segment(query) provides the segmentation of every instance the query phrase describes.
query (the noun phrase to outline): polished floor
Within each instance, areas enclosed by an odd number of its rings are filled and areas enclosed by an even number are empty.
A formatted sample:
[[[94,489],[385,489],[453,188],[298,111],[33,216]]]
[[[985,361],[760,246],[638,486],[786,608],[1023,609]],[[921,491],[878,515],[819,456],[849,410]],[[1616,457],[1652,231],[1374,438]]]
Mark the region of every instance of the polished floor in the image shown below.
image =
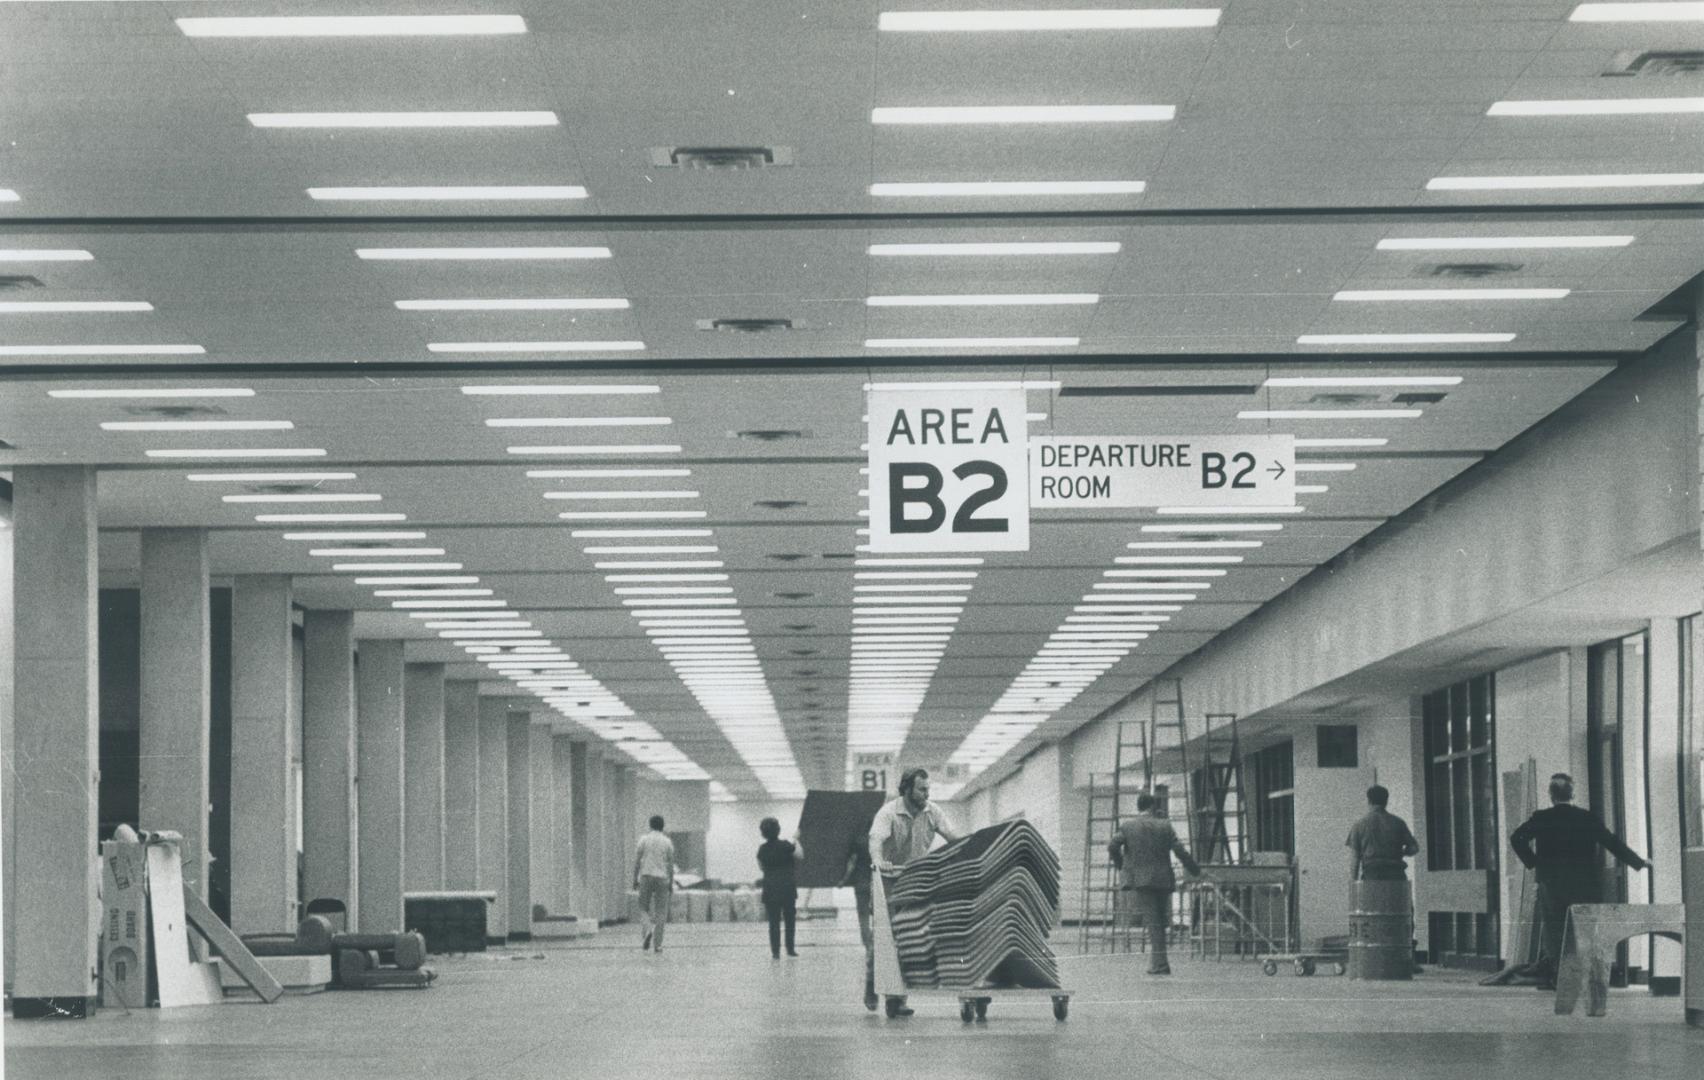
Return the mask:
[[[916,1017],[890,1022],[859,1005],[862,959],[854,928],[843,921],[801,924],[799,960],[772,961],[761,924],[671,926],[662,955],[641,953],[632,929],[608,928],[596,941],[433,960],[441,977],[431,990],[345,993],[177,1010],[107,1011],[87,1022],[5,1022],[5,1075],[16,1080],[199,1080],[203,1078],[529,1078],[803,1080],[816,1077],[1041,1078],[1084,1080],[1157,1074],[1169,1080],[1260,1078],[1449,1080],[1696,1079],[1704,1075],[1704,1031],[1683,1026],[1678,998],[1654,999],[1639,991],[1615,992],[1607,1018],[1555,1017],[1549,996],[1527,989],[1486,989],[1455,973],[1430,973],[1409,984],[1368,984],[1325,975],[1264,977],[1253,964],[1174,961],[1170,979],[1148,978],[1139,955],[1066,957],[1062,965],[1074,994],[1067,1022],[1056,1022],[1046,1001],[995,1001],[985,1023],[962,1024],[954,1000],[918,1000]]]

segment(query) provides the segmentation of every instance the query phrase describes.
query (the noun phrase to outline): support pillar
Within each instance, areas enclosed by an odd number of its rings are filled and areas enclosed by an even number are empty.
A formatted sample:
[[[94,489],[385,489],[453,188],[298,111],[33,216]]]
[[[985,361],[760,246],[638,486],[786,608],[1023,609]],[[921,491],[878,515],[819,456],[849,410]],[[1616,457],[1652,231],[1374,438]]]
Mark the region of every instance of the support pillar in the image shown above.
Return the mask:
[[[533,724],[530,729],[530,747],[529,751],[531,808],[530,859],[530,904],[545,906],[549,912],[561,911],[554,903],[556,868],[559,845],[555,825],[554,762],[551,730],[547,724]]]
[[[405,884],[408,891],[432,891],[444,888],[444,751],[445,723],[444,704],[445,665],[438,663],[410,663],[405,666]]]
[[[210,700],[210,596],[206,532],[200,528],[142,529],[140,569],[139,827],[150,829],[180,832],[183,884],[207,898],[208,855]]]
[[[358,839],[358,908],[354,925],[362,932],[378,933],[404,930],[403,914],[404,846],[404,646],[401,640],[369,640],[359,642],[357,676],[359,800]]]
[[[296,691],[293,669],[292,586],[286,575],[241,575],[232,580],[231,921],[239,933],[279,933],[294,930],[297,898],[295,839],[289,824],[293,802],[292,701]]]
[[[14,639],[15,629],[14,564],[12,519],[8,513],[4,526],[0,526],[0,801],[0,870],[0,887],[4,890],[0,903],[0,919],[4,920],[0,938],[4,943],[3,966],[6,990],[10,992],[15,964],[14,952],[16,900],[16,850],[14,725]]]
[[[601,861],[596,854],[599,841],[597,830],[592,824],[597,801],[593,793],[597,755],[597,750],[584,740],[570,740],[571,756],[571,887],[577,916],[597,920],[603,916]]]
[[[496,901],[487,908],[487,938],[493,944],[507,941],[509,925],[508,755],[508,703],[502,698],[486,697],[479,700],[479,778],[478,827],[481,838],[479,888],[496,892]]]
[[[529,712],[510,711],[507,716],[508,806],[508,936],[510,940],[530,940],[531,914],[531,844],[532,822],[531,781],[531,717]]]
[[[555,864],[555,876],[548,902],[552,913],[574,913],[578,899],[574,884],[574,864],[576,849],[573,833],[573,807],[572,740],[568,736],[554,735],[551,741],[553,821]]]
[[[621,891],[623,913],[627,912],[626,895],[632,884],[631,870],[635,859],[638,836],[637,815],[636,770],[631,766],[623,764],[616,768],[616,796],[617,802],[614,820],[617,824],[617,881]]]
[[[445,683],[445,887],[453,889],[474,889],[479,879],[480,839],[478,815],[479,785],[479,685],[477,681],[458,680]]]
[[[330,898],[341,900],[351,914],[358,909],[355,784],[356,754],[353,611],[315,610],[304,614],[303,775],[303,846],[304,892],[307,899]]]
[[[1686,1011],[1687,1022],[1696,1027],[1704,1027],[1704,933],[1697,932],[1704,928],[1704,838],[1695,838],[1696,847],[1687,850],[1683,882],[1683,902],[1685,906],[1687,931],[1684,942]],[[1698,393],[1699,479],[1704,485],[1704,287],[1699,287],[1694,295],[1694,314],[1691,330],[1697,363]],[[1695,639],[1693,653],[1694,708],[1704,708],[1704,663],[1700,663],[1704,648]],[[1704,516],[1704,499],[1700,499],[1700,513]],[[1694,759],[1688,767],[1696,769],[1699,763]],[[1699,599],[1704,607],[1704,586]]]
[[[13,473],[15,585],[15,619],[29,630],[15,641],[14,770],[7,778],[15,789],[15,872],[17,876],[13,1015],[19,1018],[62,1015],[87,1016],[94,1010],[96,945],[101,929],[97,855],[98,733],[97,547],[96,470],[80,466],[18,466]]]

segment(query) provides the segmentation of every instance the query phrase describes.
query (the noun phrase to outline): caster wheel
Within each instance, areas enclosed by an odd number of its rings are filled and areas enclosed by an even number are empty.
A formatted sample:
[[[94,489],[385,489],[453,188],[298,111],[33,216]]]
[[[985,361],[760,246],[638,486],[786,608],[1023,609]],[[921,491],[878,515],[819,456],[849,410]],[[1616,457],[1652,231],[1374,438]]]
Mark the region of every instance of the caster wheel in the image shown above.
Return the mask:
[[[978,999],[974,1004],[975,1019],[980,1022],[986,1020],[989,1003],[989,999]]]
[[[1263,973],[1267,976],[1275,976],[1279,967],[1275,961],[1268,960],[1263,963],[1262,967]]]
[[[1298,977],[1304,977],[1307,973],[1305,961],[1298,959],[1293,963],[1293,972]]]
[[[1346,963],[1339,961],[1333,964],[1333,970],[1335,975],[1340,976],[1346,975],[1347,969]]]
[[[976,1011],[974,1003],[968,999],[961,1002],[960,1014],[962,1022],[967,1023],[972,1022],[976,1015]]]
[[[1301,969],[1299,973],[1304,976],[1313,976],[1316,971],[1315,961],[1310,960],[1305,960],[1301,962]]]
[[[1068,1014],[1068,1007],[1069,999],[1065,997],[1055,997],[1053,1000],[1053,1013],[1057,1021],[1066,1021]]]

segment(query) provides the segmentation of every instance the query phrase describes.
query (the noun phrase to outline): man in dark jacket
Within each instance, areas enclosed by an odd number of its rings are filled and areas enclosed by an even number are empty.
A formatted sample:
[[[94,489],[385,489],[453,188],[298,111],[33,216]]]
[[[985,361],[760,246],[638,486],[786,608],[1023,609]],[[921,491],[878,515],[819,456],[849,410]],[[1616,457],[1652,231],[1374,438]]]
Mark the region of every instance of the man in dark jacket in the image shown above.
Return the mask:
[[[1108,847],[1113,865],[1121,869],[1121,895],[1126,895],[1146,926],[1150,955],[1149,974],[1168,975],[1167,937],[1171,913],[1171,896],[1177,884],[1170,857],[1175,853],[1191,876],[1199,876],[1200,868],[1180,842],[1170,822],[1160,814],[1158,800],[1150,794],[1140,794],[1137,799],[1138,815],[1122,823]]]
[[[1352,852],[1351,881],[1406,881],[1406,858],[1418,853],[1418,844],[1405,820],[1387,811],[1389,791],[1381,785],[1376,784],[1367,789],[1368,813],[1351,828],[1346,844]]]
[[[1524,865],[1535,871],[1537,887],[1536,912],[1540,935],[1540,989],[1553,988],[1562,947],[1565,922],[1569,905],[1600,902],[1600,866],[1596,848],[1607,848],[1618,860],[1640,870],[1652,865],[1620,841],[1590,812],[1573,806],[1573,780],[1567,773],[1556,773],[1550,778],[1549,791],[1553,806],[1535,813],[1511,835],[1511,845]]]

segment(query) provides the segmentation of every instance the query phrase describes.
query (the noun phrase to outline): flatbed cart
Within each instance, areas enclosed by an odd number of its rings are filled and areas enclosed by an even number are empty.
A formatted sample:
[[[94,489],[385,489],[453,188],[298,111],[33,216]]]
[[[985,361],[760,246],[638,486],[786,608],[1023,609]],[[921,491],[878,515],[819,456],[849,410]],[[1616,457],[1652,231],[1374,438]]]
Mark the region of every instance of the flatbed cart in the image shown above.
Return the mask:
[[[886,1015],[894,1019],[899,997],[958,1002],[961,1020],[966,1023],[985,1020],[989,1006],[995,1001],[1050,1000],[1055,1019],[1061,1022],[1067,1020],[1071,991],[1064,988],[974,987],[910,988],[904,984],[881,872],[872,873],[872,917],[875,991],[886,1000]]]
[[[1314,975],[1319,968],[1330,964],[1334,975],[1342,976],[1346,974],[1348,953],[1347,946],[1323,946],[1318,950],[1269,955],[1263,958],[1262,969],[1266,976],[1276,976],[1280,964],[1291,964],[1295,975],[1302,977]]]

